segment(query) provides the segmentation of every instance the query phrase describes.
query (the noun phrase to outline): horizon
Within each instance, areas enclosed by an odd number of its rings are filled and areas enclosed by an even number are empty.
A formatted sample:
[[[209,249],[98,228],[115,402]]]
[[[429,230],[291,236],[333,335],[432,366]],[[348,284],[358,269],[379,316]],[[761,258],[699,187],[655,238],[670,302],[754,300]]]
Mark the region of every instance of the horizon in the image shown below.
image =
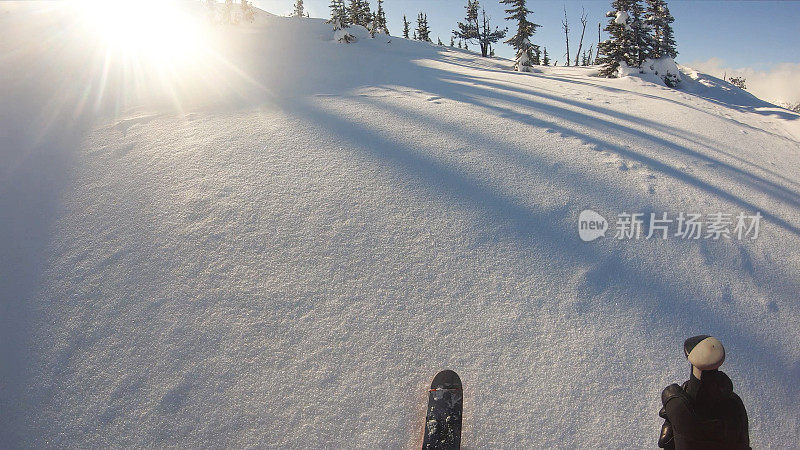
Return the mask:
[[[676,62],[721,78],[725,75],[747,77],[749,91],[766,100],[789,103],[800,103],[800,50],[787,36],[796,35],[797,20],[800,16],[800,1],[711,1],[693,2],[671,0],[668,5],[675,20],[673,24],[679,53]],[[566,53],[564,34],[561,23],[566,6],[570,29],[570,59],[573,64],[580,35],[581,7],[586,9],[587,23],[583,49],[591,46],[596,52],[597,40],[597,23],[604,29],[607,23],[605,12],[611,10],[611,0],[579,1],[530,1],[528,6],[533,12],[532,21],[541,25],[531,41],[547,49],[551,59],[563,65]],[[389,30],[391,35],[400,37],[404,13],[414,29],[417,12],[427,13],[433,42],[439,37],[446,46],[457,22],[463,20],[465,0],[442,0],[436,3],[419,0],[384,0]],[[513,33],[513,23],[504,19],[506,6],[497,0],[482,0],[480,6],[485,7],[493,26],[506,27]],[[295,0],[256,0],[254,4],[265,11],[278,15],[289,15]],[[304,5],[311,17],[329,18],[328,0],[304,0]],[[508,44],[499,42],[494,46],[497,56],[511,59],[515,55]],[[373,12],[376,7],[376,0],[369,0]],[[602,30],[602,40],[607,39],[607,33]]]

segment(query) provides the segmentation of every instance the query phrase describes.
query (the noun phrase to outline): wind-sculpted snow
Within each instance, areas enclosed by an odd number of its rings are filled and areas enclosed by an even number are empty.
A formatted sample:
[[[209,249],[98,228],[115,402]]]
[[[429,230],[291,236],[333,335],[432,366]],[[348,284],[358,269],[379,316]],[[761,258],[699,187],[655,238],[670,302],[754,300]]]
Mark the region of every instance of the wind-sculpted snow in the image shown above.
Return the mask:
[[[513,62],[391,37],[371,38],[358,28],[356,43],[339,44],[323,20],[259,16],[259,26],[217,30],[207,67],[136,86],[140,95],[126,96],[130,80],[110,73],[103,88],[91,72],[97,65],[75,63],[70,47],[54,55],[35,42],[11,53],[15,38],[0,44],[13,69],[2,90],[3,148],[0,187],[0,337],[0,447],[214,447],[383,448],[418,447],[421,442],[427,386],[438,369],[456,369],[465,384],[463,444],[469,447],[654,448],[659,430],[660,390],[689,376],[680,345],[687,336],[705,333],[719,337],[729,352],[724,367],[748,409],[753,448],[791,448],[799,439],[800,333],[800,148],[797,115],[765,103],[734,101],[719,80],[685,70],[683,88],[674,90],[635,78],[600,79],[592,68],[542,68],[540,73],[511,72]],[[758,239],[615,239],[616,218],[623,213],[682,213],[762,214]],[[585,243],[578,236],[578,215],[589,208],[611,222],[605,236]],[[2,16],[0,25],[15,37],[53,24],[24,20],[15,12]]]

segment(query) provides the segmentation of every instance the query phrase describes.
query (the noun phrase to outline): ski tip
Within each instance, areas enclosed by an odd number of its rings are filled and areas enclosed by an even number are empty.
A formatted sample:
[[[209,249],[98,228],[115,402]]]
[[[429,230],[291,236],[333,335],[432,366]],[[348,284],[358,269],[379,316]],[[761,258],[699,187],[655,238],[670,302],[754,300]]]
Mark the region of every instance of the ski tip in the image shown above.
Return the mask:
[[[441,370],[433,379],[431,385],[431,389],[460,389],[462,385],[460,378],[457,373],[451,370]]]

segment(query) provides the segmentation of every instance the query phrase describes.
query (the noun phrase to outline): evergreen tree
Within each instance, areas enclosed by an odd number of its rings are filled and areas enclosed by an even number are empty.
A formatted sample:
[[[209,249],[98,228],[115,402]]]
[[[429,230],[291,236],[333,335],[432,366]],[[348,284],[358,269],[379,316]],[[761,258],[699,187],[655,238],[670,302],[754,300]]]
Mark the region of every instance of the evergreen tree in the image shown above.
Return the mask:
[[[233,15],[233,0],[225,0],[222,18],[222,23],[230,24],[234,22]]]
[[[419,40],[428,42],[432,42],[429,36],[430,32],[428,25],[427,19],[427,15],[420,12],[417,19],[417,28],[415,34]]]
[[[293,16],[296,17],[304,17],[304,7],[303,0],[296,0],[294,7]]]
[[[458,43],[458,48],[461,49],[462,47],[462,40],[459,40]]]
[[[352,24],[366,26],[368,20],[368,16],[365,16],[364,5],[364,0],[350,0],[349,6],[347,11],[348,13],[349,22]]]
[[[372,14],[368,21],[367,29],[368,29],[371,38],[374,38],[377,32],[378,32],[376,15]]]
[[[386,17],[385,16],[385,12],[382,5],[384,0],[377,0],[377,10],[375,15],[376,29],[381,32],[385,34],[389,34]]]
[[[341,27],[346,27],[349,23],[347,12],[345,5],[344,0],[332,0],[329,7],[331,11],[331,18],[329,21],[331,24],[337,21]]]
[[[453,47],[455,46],[455,45],[453,36],[451,36],[450,45],[448,46]]]
[[[406,16],[404,14],[403,19],[404,26],[403,31],[403,37],[407,39],[409,39],[410,24],[408,21]]]
[[[487,47],[491,50],[492,45],[506,36],[508,29],[507,27],[501,30],[496,25],[493,31],[489,19],[486,14],[485,9],[482,9],[482,31],[480,39],[482,53],[485,57],[485,51]],[[492,55],[493,57],[493,50]]]
[[[662,0],[646,0],[647,6],[647,21],[652,33],[652,41],[651,58],[669,57],[674,59],[678,54],[671,24],[675,21],[667,6],[666,1]]]
[[[457,37],[464,39],[465,44],[471,40],[476,40],[481,49],[482,56],[485,57],[489,54],[489,47],[494,43],[505,37],[508,28],[501,30],[496,26],[493,31],[490,24],[490,20],[486,15],[485,10],[482,10],[482,18],[478,15],[479,4],[478,0],[467,0],[465,22],[458,22],[458,30],[454,30],[453,34]]]
[[[438,40],[437,44],[438,46],[442,46],[444,45],[441,40],[440,37],[437,37],[437,42]]]
[[[517,23],[517,30],[516,34],[504,42],[511,45],[516,50],[517,67],[517,71],[522,69],[519,62],[521,57],[528,63],[527,68],[532,64],[539,64],[539,46],[531,44],[530,39],[540,25],[530,22],[527,17],[532,12],[526,8],[526,0],[499,0],[505,4],[510,5],[510,9],[504,10],[508,15],[505,20],[515,20]]]
[[[369,4],[369,0],[361,0],[360,10],[361,14],[362,26],[368,27],[370,22],[372,21],[373,15]]]
[[[354,25],[361,25],[363,21],[362,18],[362,5],[361,0],[350,0],[348,11],[349,21]]]
[[[727,79],[729,83],[743,90],[747,90],[746,83],[746,78],[744,77],[731,77]]]
[[[478,0],[467,0],[467,4],[465,8],[467,12],[464,23],[458,21],[457,25],[459,29],[452,31],[454,35],[466,41],[476,39],[479,37],[479,5]]]
[[[332,0],[331,5],[332,16],[328,23],[333,23],[334,33],[334,40],[340,43],[349,43],[354,42],[358,39],[348,31],[348,24],[342,20],[347,20],[347,12],[344,5],[344,0]]]
[[[650,32],[650,28],[645,19],[645,11],[641,0],[631,0],[630,5],[630,15],[633,38],[633,48],[632,61],[636,67],[641,67],[642,63],[652,54],[653,41]]]
[[[545,66],[549,66],[550,64],[550,60],[547,52],[546,47],[542,49],[544,50],[543,51],[542,64]]]
[[[611,3],[614,10],[608,12],[609,22],[605,29],[611,38],[599,44],[600,56],[596,62],[603,65],[600,71],[600,75],[606,77],[615,77],[622,62],[630,66],[634,66],[635,51],[633,29],[630,24],[630,19],[628,11],[630,8],[631,0],[615,0]]]
[[[252,5],[252,2],[248,0],[241,0],[241,6],[242,18],[244,21],[252,23],[255,19],[255,9]]]

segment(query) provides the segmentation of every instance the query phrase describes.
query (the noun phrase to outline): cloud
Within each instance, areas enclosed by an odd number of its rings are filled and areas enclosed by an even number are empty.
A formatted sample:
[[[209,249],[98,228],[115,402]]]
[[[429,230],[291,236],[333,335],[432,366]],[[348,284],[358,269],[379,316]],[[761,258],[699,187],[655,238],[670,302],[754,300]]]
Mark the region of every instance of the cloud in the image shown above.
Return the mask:
[[[693,61],[684,65],[720,78],[727,74],[727,77],[738,76],[746,78],[747,90],[761,99],[777,103],[794,105],[800,103],[800,63],[780,63],[766,71],[749,68],[731,68],[726,66],[724,60],[717,58],[712,58],[706,61]]]

